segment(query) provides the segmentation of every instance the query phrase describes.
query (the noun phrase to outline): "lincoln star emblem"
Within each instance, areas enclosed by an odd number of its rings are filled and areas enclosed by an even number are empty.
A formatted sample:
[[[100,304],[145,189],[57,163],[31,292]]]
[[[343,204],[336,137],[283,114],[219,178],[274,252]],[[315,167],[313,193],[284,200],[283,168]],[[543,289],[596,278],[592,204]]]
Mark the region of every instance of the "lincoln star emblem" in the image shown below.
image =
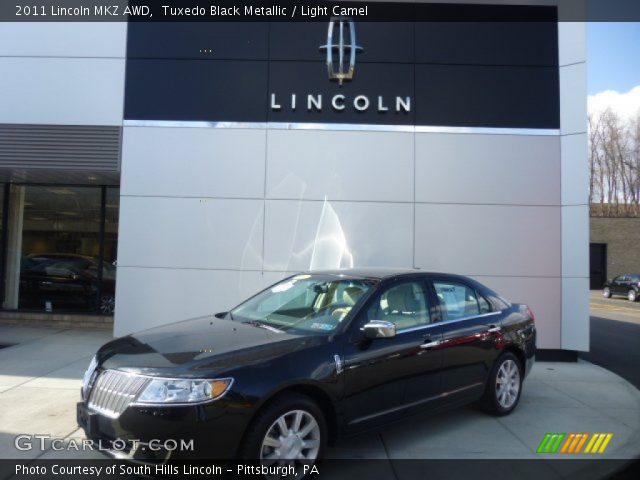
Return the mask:
[[[362,48],[356,44],[355,26],[353,21],[345,17],[332,17],[329,23],[327,35],[327,41],[326,45],[321,46],[320,50],[326,50],[326,61],[329,79],[338,80],[340,86],[346,80],[352,80],[354,73],[355,61],[357,52],[362,51]]]

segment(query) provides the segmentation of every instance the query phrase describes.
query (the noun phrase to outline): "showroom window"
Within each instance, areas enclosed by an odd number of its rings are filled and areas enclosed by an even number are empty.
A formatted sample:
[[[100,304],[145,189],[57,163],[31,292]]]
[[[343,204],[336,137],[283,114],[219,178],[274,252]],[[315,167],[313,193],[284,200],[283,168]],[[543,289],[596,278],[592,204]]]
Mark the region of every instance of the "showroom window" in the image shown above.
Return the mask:
[[[115,293],[118,213],[119,209],[119,189],[110,187],[48,185],[4,185],[11,190],[3,212],[8,217],[7,232],[3,237],[6,256],[4,277],[5,281],[3,305],[4,309],[60,313],[90,313],[113,314],[115,303]]]

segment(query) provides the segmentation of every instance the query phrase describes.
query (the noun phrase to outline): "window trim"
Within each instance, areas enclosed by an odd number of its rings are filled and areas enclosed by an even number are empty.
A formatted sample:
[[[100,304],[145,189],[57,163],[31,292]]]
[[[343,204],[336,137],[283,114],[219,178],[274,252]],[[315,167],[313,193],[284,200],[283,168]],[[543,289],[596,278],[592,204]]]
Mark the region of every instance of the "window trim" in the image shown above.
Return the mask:
[[[499,315],[503,313],[503,311],[493,311],[488,313],[477,315],[469,316],[457,319],[439,321],[431,324],[419,327],[411,327],[407,329],[399,330],[395,333],[398,335],[409,332],[421,330],[441,325],[455,323],[463,321]]]

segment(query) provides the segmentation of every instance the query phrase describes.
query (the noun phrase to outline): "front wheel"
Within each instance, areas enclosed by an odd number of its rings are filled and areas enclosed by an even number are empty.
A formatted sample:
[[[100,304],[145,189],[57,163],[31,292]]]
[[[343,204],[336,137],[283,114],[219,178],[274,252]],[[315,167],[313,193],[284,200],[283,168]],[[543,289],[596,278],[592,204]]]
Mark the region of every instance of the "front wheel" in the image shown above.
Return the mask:
[[[519,401],[522,387],[522,368],[518,359],[513,353],[506,352],[497,359],[491,371],[481,403],[485,410],[492,414],[500,416],[506,415],[512,412],[516,407]]]
[[[310,465],[320,459],[326,446],[327,434],[327,427],[323,412],[313,400],[306,396],[295,394],[290,394],[273,399],[257,416],[249,428],[239,452],[240,459],[259,460],[265,465],[286,463],[293,464],[297,463]]]
[[[611,295],[611,291],[609,287],[605,287],[603,290],[603,297],[606,298],[611,298],[612,294]]]
[[[632,302],[636,302],[637,298],[637,294],[635,290],[634,289],[630,289],[628,293],[628,300]]]

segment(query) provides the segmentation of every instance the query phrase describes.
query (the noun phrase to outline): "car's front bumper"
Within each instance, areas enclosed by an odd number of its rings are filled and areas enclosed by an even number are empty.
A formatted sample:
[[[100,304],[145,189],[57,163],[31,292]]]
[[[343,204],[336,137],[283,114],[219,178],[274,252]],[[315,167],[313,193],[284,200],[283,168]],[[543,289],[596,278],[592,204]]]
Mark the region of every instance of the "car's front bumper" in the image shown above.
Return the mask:
[[[163,462],[169,459],[234,459],[250,417],[250,412],[236,403],[222,400],[206,404],[190,406],[153,407],[131,405],[117,418],[111,418],[93,411],[83,402],[77,403],[77,420],[87,437],[94,442],[94,447],[109,457],[140,462]]]

